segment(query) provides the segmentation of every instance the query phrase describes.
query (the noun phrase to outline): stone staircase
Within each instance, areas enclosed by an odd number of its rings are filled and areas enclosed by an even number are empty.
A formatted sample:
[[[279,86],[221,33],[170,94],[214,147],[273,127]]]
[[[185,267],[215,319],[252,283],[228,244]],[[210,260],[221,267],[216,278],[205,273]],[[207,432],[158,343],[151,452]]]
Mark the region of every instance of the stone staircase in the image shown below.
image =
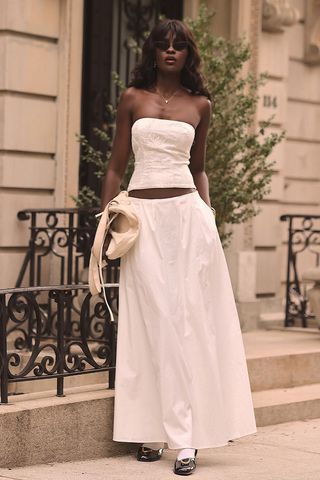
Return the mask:
[[[0,405],[0,437],[5,438],[7,442],[0,442],[0,467],[11,467],[61,461],[92,459],[122,454],[135,449],[136,445],[112,441],[113,407],[114,391],[107,389],[107,375],[101,372],[76,377],[69,380],[65,390],[66,398],[56,398],[53,380],[47,380],[28,382],[28,387],[19,384],[17,392],[21,395],[9,395],[9,405]],[[255,330],[242,333],[245,348],[257,426],[259,427],[297,420],[302,420],[320,417],[320,333],[317,329],[280,328],[272,330]],[[41,391],[31,391],[37,389],[41,383]],[[18,451],[21,444],[21,452]]]
[[[262,426],[309,418],[320,418],[320,331],[316,328],[305,329],[299,328],[287,328],[277,325],[272,327],[268,322],[266,331],[262,329],[243,332],[243,337],[257,425]],[[10,384],[9,392],[10,396],[10,401],[15,402],[15,395],[32,394],[50,392],[54,390],[56,381],[52,379],[45,380]],[[65,379],[65,388],[72,392],[72,388],[81,387],[95,388],[99,386],[107,388],[108,382],[108,372],[98,372],[88,375],[71,376]],[[29,354],[25,353],[20,368],[28,361]]]
[[[320,331],[316,329],[285,328],[279,328],[272,330],[258,330],[244,333],[243,335],[257,426],[263,426],[277,424],[285,422],[313,418],[320,418]]]
[[[267,313],[263,313],[259,315],[258,323],[256,328],[263,329],[282,329],[284,325],[285,319],[285,314],[283,310],[279,311]],[[316,318],[311,317],[307,319],[308,331],[313,331],[309,329],[312,329],[320,334],[320,330]],[[294,328],[300,328],[299,326]],[[304,331],[307,329],[303,329]]]

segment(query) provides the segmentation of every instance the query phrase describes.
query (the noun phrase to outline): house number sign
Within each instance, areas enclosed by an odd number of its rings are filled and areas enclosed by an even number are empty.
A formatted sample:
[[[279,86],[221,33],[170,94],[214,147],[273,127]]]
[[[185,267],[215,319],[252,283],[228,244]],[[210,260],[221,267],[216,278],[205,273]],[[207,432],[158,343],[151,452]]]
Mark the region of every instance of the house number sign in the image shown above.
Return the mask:
[[[278,106],[278,100],[277,96],[269,95],[264,95],[263,98],[263,106],[267,108],[277,108]]]

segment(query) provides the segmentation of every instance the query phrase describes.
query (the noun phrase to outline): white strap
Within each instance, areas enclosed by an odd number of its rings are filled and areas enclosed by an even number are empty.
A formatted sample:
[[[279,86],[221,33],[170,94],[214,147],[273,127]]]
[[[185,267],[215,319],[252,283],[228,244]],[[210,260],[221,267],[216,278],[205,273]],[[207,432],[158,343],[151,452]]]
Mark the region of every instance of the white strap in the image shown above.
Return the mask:
[[[99,275],[100,283],[102,290],[104,299],[109,312],[111,321],[114,322],[114,318],[113,313],[109,305],[105,289],[105,285],[102,270],[102,266],[103,260],[102,262],[103,247],[108,231],[106,228],[105,232],[100,250],[99,263],[98,261]]]
[[[109,229],[110,226],[113,220],[116,218],[117,214],[113,216],[111,220],[109,220],[104,232],[103,241],[102,239],[99,255],[99,259],[98,263],[99,275],[100,284],[102,289],[104,299],[109,312],[111,321],[114,322],[114,318],[113,313],[109,304],[107,298],[105,287],[112,285],[114,286],[114,284],[105,284],[104,281],[102,269],[103,267],[107,266],[107,262],[102,259],[103,253],[104,242],[105,242]]]

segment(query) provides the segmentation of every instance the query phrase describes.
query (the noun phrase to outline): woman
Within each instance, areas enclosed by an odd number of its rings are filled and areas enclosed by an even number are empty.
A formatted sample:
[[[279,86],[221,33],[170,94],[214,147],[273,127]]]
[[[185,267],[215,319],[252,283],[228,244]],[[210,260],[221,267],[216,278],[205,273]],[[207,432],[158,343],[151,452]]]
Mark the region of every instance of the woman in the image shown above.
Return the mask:
[[[182,21],[167,19],[156,25],[143,45],[141,63],[133,70],[133,79],[121,96],[117,110],[116,129],[112,152],[103,184],[102,209],[118,193],[132,147],[135,157],[135,168],[128,187],[129,196],[141,223],[139,238],[133,247],[121,260],[119,296],[119,307],[113,440],[144,443],[138,448],[137,459],[141,461],[153,461],[161,458],[164,446],[179,450],[174,465],[175,474],[187,475],[195,471],[197,449],[226,445],[228,440],[257,432],[242,337],[227,266],[210,204],[208,180],[204,169],[207,133],[212,113],[210,96],[203,84],[203,77],[200,72],[200,56],[191,31]]]

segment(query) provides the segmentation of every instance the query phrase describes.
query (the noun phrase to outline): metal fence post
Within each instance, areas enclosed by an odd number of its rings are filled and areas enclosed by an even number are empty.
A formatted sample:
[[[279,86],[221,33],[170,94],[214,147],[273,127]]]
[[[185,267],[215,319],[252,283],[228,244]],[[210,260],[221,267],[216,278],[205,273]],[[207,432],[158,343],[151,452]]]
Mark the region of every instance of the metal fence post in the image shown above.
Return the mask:
[[[291,326],[291,323],[289,317],[290,294],[290,284],[291,266],[292,244],[292,218],[289,218],[288,235],[288,244],[287,265],[287,272],[286,293],[286,297],[285,318],[285,327]]]
[[[59,376],[57,379],[57,397],[64,397],[64,379],[63,375],[64,371],[65,344],[65,323],[64,312],[65,304],[66,300],[71,292],[69,292],[62,290],[55,290],[51,292],[52,298],[56,301],[57,305],[57,344],[58,358],[57,373]]]
[[[7,349],[7,334],[6,330],[7,322],[6,301],[6,297],[3,293],[0,297],[0,361],[1,391],[1,403],[6,404],[8,403],[8,372]]]

